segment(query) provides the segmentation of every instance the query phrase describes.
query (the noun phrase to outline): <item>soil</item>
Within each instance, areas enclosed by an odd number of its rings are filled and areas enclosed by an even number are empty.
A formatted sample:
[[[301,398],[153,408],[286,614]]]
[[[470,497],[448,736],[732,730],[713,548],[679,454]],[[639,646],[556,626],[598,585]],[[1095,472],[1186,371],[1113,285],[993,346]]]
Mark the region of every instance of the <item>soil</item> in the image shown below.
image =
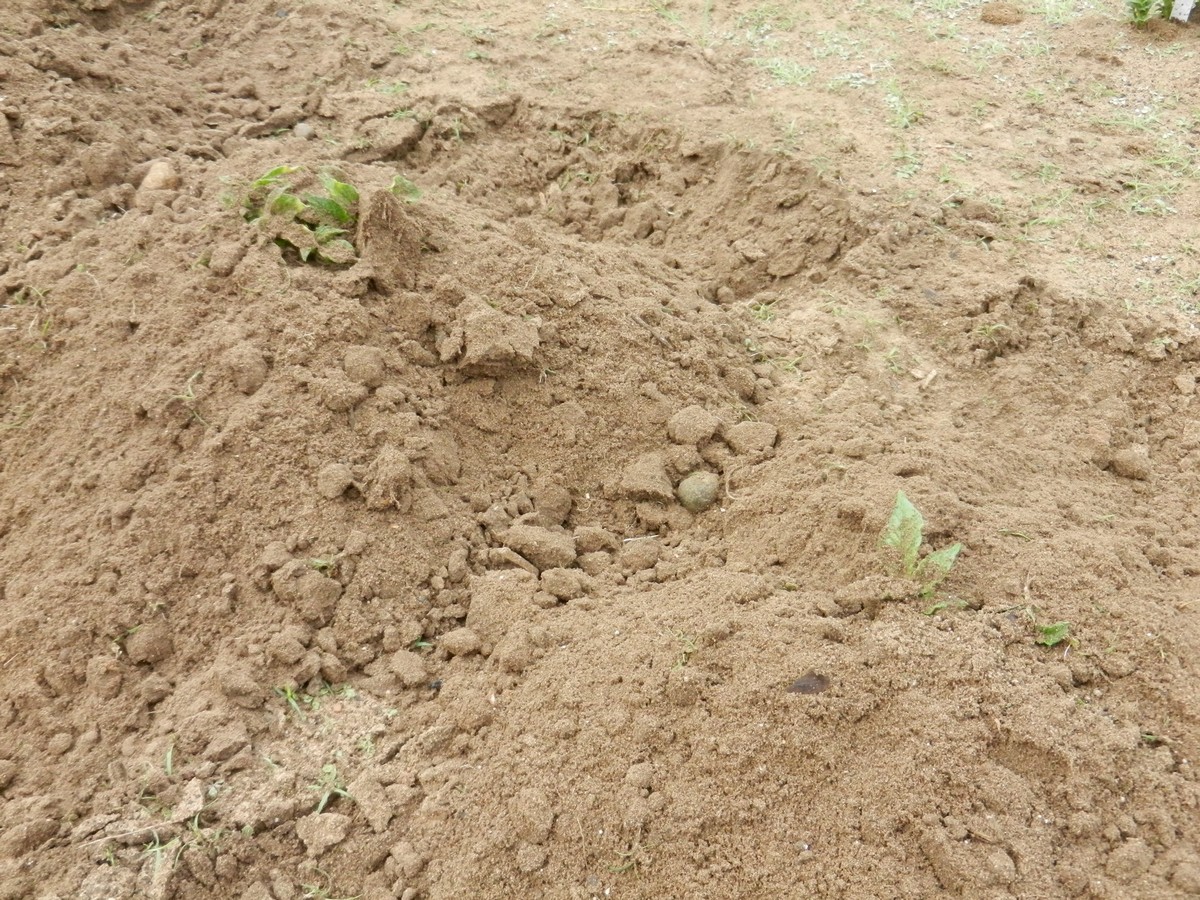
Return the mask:
[[[1117,3],[711,3],[227,2],[223,0],[6,0],[0,33],[0,898],[384,898],[1179,897],[1200,895],[1200,420],[1197,416],[1200,112],[1190,88],[1200,31],[1158,21],[1134,31]],[[963,545],[948,578],[906,577],[880,542],[900,490],[923,513],[922,555]],[[273,194],[326,196],[330,177],[358,189],[333,243]]]

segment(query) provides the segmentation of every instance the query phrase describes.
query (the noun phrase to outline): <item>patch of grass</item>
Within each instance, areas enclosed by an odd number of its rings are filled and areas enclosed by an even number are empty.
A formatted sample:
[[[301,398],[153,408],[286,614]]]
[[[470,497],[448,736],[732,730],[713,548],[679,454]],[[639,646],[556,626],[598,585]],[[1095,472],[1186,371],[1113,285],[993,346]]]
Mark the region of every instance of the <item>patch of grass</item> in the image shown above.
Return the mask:
[[[353,185],[338,179],[329,171],[320,171],[316,177],[322,192],[300,194],[293,188],[292,177],[303,173],[299,166],[283,165],[272,168],[250,183],[244,193],[240,203],[246,221],[257,224],[279,247],[295,252],[302,262],[314,261],[337,265],[349,265],[357,260],[357,252],[352,242],[343,236],[352,234],[357,223],[359,192]]]
[[[880,537],[880,545],[895,555],[899,570],[904,576],[920,583],[920,595],[925,598],[931,596],[939,583],[950,573],[962,548],[961,542],[930,553],[923,558],[919,554],[923,541],[924,518],[901,490],[896,497],[891,515]]]
[[[274,688],[274,693],[281,698],[297,717],[303,721],[307,719],[300,703],[310,704],[312,698],[289,685]]]
[[[765,41],[777,32],[791,30],[796,24],[796,18],[780,4],[770,3],[762,3],[739,15],[735,24],[744,34],[747,41],[755,43]]]
[[[768,301],[755,301],[748,304],[751,315],[757,320],[765,323],[769,323],[774,321],[776,317],[774,307],[777,300],[773,299]]]
[[[1150,20],[1156,16],[1166,19],[1170,17],[1173,4],[1173,0],[1128,0],[1129,21],[1137,28],[1145,28]]]
[[[884,84],[885,102],[891,112],[890,124],[896,129],[907,129],[921,121],[925,116],[924,112],[905,96],[903,91],[895,79],[891,79]]]
[[[319,798],[314,810],[317,814],[323,812],[331,802],[339,798],[349,800],[353,799],[347,790],[344,781],[335,764],[330,763],[323,766],[317,780],[309,786],[309,790],[317,794]]]
[[[308,566],[323,574],[327,574],[335,568],[337,563],[337,559],[336,554],[332,554],[325,557],[312,558],[307,561]]]
[[[1135,215],[1163,217],[1175,214],[1177,210],[1168,199],[1181,191],[1181,183],[1174,181],[1159,181],[1157,182],[1126,182],[1122,185],[1126,192],[1125,209]]]
[[[920,171],[922,164],[922,160],[918,152],[908,145],[903,145],[892,153],[892,159],[898,163],[895,172],[896,177],[902,179],[909,179]]]
[[[779,86],[801,86],[806,84],[816,69],[804,66],[794,60],[781,57],[771,58],[752,58],[748,62],[768,73]]]

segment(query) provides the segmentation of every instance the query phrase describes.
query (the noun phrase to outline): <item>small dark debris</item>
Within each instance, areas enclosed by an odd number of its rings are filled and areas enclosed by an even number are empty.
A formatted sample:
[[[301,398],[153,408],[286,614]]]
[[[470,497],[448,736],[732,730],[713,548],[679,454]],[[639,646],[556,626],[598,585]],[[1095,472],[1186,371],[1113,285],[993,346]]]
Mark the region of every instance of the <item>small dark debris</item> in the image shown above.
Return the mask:
[[[430,682],[428,686],[430,690],[434,691],[435,693],[440,691],[443,685],[442,679],[437,679],[431,682]]]
[[[830,687],[830,680],[826,676],[818,674],[813,671],[809,672],[794,681],[787,690],[792,693],[813,694],[824,692]]]

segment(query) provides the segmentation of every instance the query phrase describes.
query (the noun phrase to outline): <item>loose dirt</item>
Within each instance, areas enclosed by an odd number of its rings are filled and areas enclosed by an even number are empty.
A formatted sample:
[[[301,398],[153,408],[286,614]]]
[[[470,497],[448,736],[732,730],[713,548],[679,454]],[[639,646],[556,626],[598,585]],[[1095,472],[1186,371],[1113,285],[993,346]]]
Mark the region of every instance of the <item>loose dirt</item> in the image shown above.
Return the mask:
[[[1200,31],[1161,23],[1135,33],[1115,5],[876,4],[831,11],[804,3],[513,4],[8,0],[0,29],[0,898],[388,898],[1179,897],[1200,895],[1200,594],[1200,421],[1196,416],[1199,110],[1187,95]],[[279,165],[300,196],[328,174],[357,188],[351,265],[299,259],[310,232],[287,216],[248,221],[265,200],[255,181]],[[899,490],[924,513],[924,553],[963,543],[950,577],[927,588],[901,577],[879,542]]]

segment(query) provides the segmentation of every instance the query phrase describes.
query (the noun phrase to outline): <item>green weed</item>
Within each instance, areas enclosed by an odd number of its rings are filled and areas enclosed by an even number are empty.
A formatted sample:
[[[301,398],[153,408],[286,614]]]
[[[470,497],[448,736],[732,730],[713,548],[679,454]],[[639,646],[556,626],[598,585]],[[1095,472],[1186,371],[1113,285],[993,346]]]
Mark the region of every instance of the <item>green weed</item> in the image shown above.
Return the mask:
[[[782,86],[801,86],[805,84],[814,72],[815,68],[802,66],[794,60],[778,57],[772,58],[753,58],[749,60],[751,64],[766,71],[774,80],[778,84]]]
[[[679,648],[674,665],[675,670],[685,667],[698,649],[697,639],[695,635],[687,634],[683,632],[676,632],[674,636],[679,644]]]
[[[891,121],[892,126],[899,129],[907,129],[921,121],[925,116],[924,112],[915,105],[905,96],[897,82],[893,79],[884,84],[885,102],[892,114]]]
[[[198,370],[188,378],[183,389],[178,394],[172,395],[171,400],[179,401],[195,419],[206,426],[210,424],[199,414],[195,407],[199,399],[195,391],[195,383],[204,375],[203,370]]]
[[[1070,635],[1071,622],[1061,621],[1050,624],[1034,626],[1037,636],[1034,643],[1048,647],[1054,647],[1065,642],[1071,643],[1073,640]]]
[[[1128,8],[1130,21],[1136,28],[1144,28],[1148,23],[1150,19],[1156,15],[1167,20],[1170,16],[1173,5],[1173,0],[1128,0]]]
[[[340,798],[349,800],[353,799],[347,790],[344,782],[335,764],[330,763],[323,766],[317,780],[310,786],[310,790],[320,796],[314,811],[321,814],[333,800]]]
[[[413,182],[403,175],[397,174],[393,179],[389,189],[394,195],[407,202],[415,202],[421,197],[422,192]]]
[[[922,558],[919,553],[923,540],[924,518],[902,491],[897,494],[891,515],[880,538],[880,545],[896,555],[900,571],[908,578],[920,583],[920,595],[925,598],[931,596],[939,583],[950,573],[962,548],[960,542],[933,552]]]
[[[276,244],[297,254],[302,262],[314,261],[335,265],[349,265],[357,260],[357,252],[352,242],[343,236],[353,233],[357,221],[359,192],[353,185],[339,180],[327,171],[318,172],[317,179],[322,193],[296,193],[290,178],[303,170],[296,166],[282,165],[270,170],[250,183],[241,200],[243,216],[248,222],[256,223]]]

